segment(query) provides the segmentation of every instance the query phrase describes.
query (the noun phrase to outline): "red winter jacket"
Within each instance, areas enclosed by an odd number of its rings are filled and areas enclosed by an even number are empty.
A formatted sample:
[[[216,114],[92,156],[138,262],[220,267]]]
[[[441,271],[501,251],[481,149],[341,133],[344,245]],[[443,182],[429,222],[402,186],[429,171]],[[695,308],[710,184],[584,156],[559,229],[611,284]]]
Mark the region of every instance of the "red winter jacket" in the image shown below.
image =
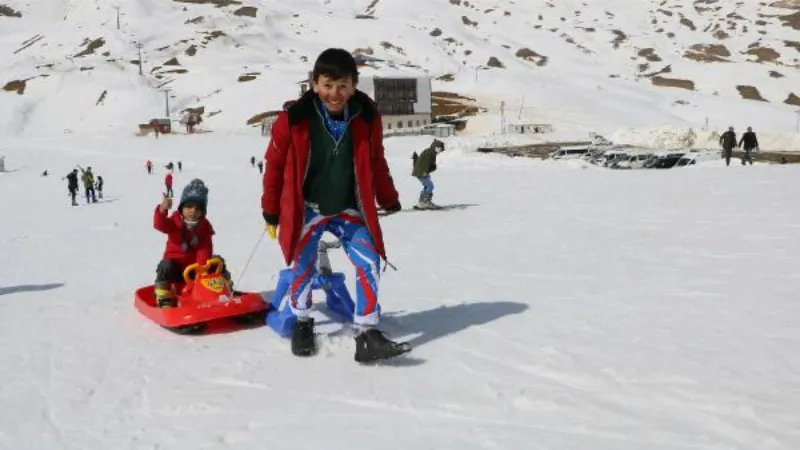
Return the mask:
[[[204,265],[213,253],[212,237],[215,233],[211,224],[204,216],[193,229],[188,229],[178,211],[173,212],[171,216],[156,207],[153,220],[153,226],[157,230],[167,234],[167,241],[163,259],[172,261],[184,268],[193,263]]]
[[[171,173],[167,173],[167,174],[165,177],[165,186],[171,188],[173,183],[173,177]]]
[[[279,113],[272,128],[270,141],[265,157],[267,162],[263,180],[262,208],[266,221],[279,225],[279,241],[287,266],[294,260],[303,225],[304,215],[303,185],[310,156],[310,131],[309,118],[316,114],[314,102],[315,94],[311,90],[295,102],[287,102],[283,111]],[[363,104],[362,112],[349,123],[352,138],[358,202],[377,251],[385,261],[386,255],[377,213],[376,201],[383,209],[391,209],[399,204],[398,196],[384,154],[382,139],[382,120],[373,101],[364,93],[356,91]]]

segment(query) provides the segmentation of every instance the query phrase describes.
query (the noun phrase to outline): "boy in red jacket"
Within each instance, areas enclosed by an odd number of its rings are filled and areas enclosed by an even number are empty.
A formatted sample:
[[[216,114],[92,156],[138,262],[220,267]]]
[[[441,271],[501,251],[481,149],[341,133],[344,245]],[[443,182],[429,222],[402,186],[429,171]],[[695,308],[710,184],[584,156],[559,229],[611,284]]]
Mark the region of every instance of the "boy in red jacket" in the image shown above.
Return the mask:
[[[213,253],[212,237],[214,233],[213,227],[206,217],[208,198],[208,190],[201,179],[194,179],[183,190],[177,210],[168,216],[169,211],[172,206],[172,198],[166,196],[154,211],[153,227],[168,236],[163,258],[156,268],[155,292],[157,307],[164,308],[177,306],[177,301],[172,290],[172,283],[182,282],[184,269],[195,262],[203,266]]]
[[[266,154],[267,163],[263,182],[262,211],[270,236],[274,239],[279,231],[279,242],[287,265],[292,264],[293,280],[290,289],[290,305],[298,320],[292,333],[291,350],[297,356],[315,355],[314,322],[309,315],[311,304],[311,286],[320,238],[326,230],[338,238],[356,270],[356,302],[353,320],[356,330],[356,361],[367,362],[394,357],[410,350],[409,344],[390,341],[377,327],[379,319],[378,288],[381,261],[386,259],[376,203],[389,212],[400,211],[401,205],[384,155],[382,119],[375,104],[365,93],[357,90],[358,72],[354,57],[347,50],[331,48],[320,54],[313,69],[311,90],[295,102],[288,102],[271,129],[271,139]]]

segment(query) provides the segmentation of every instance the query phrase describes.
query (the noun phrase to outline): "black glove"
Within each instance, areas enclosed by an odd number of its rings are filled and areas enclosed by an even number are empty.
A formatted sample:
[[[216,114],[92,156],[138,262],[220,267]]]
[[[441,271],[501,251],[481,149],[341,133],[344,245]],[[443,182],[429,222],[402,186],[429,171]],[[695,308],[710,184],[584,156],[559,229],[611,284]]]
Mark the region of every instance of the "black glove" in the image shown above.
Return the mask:
[[[397,203],[389,207],[385,208],[386,213],[389,214],[395,213],[401,211],[402,207],[399,201]]]
[[[266,223],[270,225],[277,226],[279,223],[279,216],[277,215],[271,215],[265,212],[262,212],[263,219],[264,219]]]

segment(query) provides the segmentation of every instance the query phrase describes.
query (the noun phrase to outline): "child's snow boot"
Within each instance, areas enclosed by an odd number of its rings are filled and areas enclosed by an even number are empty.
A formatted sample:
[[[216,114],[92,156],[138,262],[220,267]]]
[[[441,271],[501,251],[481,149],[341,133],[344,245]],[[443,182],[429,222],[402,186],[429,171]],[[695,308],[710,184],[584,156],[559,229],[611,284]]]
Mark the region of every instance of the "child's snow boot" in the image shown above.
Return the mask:
[[[293,333],[291,339],[291,347],[292,353],[296,356],[311,356],[315,354],[317,349],[314,336],[314,318],[305,318],[303,319],[298,319],[294,326]]]
[[[156,304],[158,308],[168,308],[177,307],[177,300],[174,294],[170,288],[164,288],[158,287],[153,291],[155,292]]]
[[[403,342],[394,342],[385,337],[383,333],[375,328],[371,328],[362,329],[355,337],[356,348],[354,360],[360,363],[368,363],[392,358],[411,351],[411,347],[409,343]]]

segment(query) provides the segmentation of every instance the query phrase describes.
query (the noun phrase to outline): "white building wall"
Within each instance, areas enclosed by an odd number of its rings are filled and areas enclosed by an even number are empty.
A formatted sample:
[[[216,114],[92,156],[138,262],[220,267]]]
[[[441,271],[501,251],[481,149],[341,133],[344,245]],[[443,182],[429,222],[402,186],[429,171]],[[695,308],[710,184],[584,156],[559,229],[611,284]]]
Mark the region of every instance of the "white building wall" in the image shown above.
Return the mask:
[[[399,131],[411,129],[419,129],[431,123],[431,119],[430,114],[417,114],[413,115],[399,115],[383,116],[383,130]]]
[[[375,94],[374,77],[359,77],[358,83],[357,85],[357,89],[363,92],[373,99],[375,98]]]
[[[417,94],[418,102],[414,104],[414,112],[418,114],[426,114],[430,116],[432,113],[432,102],[431,81],[431,77],[417,77]]]

